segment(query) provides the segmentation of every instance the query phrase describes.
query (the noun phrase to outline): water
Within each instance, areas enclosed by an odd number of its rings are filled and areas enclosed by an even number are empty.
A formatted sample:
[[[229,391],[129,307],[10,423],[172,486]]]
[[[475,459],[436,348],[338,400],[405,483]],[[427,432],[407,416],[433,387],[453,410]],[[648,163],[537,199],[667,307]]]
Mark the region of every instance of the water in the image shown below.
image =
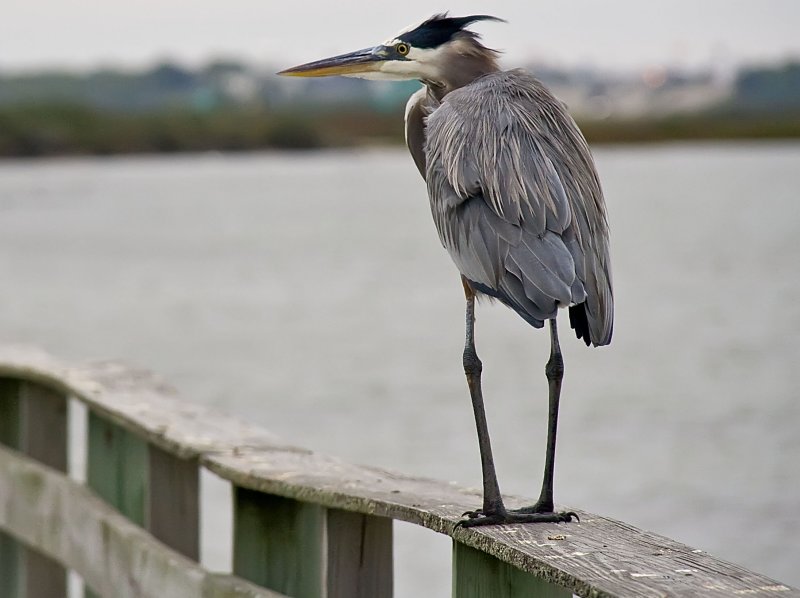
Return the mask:
[[[0,162],[0,340],[38,345],[68,360],[116,357],[156,370],[179,387],[187,399],[206,403],[260,424],[298,444],[354,461],[480,486],[477,444],[460,362],[463,330],[463,299],[458,276],[435,236],[422,183],[404,151]],[[779,144],[673,145],[597,150],[597,159],[609,204],[617,307],[614,343],[608,348],[590,350],[561,331],[566,365],[556,476],[556,501],[614,517],[675,538],[784,581],[800,586],[800,399],[800,211],[800,143]],[[544,453],[548,337],[502,307],[481,305],[477,333],[499,478],[505,492],[536,495]],[[448,540],[398,524],[397,596],[448,596]],[[204,560],[212,566],[227,566],[229,521],[221,516],[229,500],[223,485],[205,477],[214,533],[203,536]]]

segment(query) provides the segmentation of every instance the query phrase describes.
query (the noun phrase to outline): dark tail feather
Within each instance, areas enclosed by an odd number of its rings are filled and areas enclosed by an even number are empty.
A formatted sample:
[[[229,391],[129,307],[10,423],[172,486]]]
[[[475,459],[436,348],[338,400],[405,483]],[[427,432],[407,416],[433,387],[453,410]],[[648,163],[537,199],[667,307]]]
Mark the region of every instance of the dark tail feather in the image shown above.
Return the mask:
[[[576,335],[578,339],[583,339],[588,347],[591,343],[588,320],[586,312],[585,302],[569,307],[569,316],[571,328],[575,330]]]

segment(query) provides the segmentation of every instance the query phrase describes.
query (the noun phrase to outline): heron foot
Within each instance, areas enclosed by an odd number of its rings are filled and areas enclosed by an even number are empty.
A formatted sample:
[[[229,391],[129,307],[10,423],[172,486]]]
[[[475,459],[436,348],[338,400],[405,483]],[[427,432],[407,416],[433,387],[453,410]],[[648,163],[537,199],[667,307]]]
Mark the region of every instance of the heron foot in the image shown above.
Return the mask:
[[[555,512],[552,502],[544,503],[541,500],[533,505],[519,508],[520,509],[512,509],[510,512],[522,514],[546,514]],[[568,514],[575,518],[576,522],[580,520],[577,514],[573,512],[562,512],[562,514]]]
[[[475,527],[479,526],[521,523],[564,523],[580,519],[575,512],[540,512],[522,509],[516,510],[505,510],[488,513],[481,509],[477,510],[465,512],[462,516],[467,518],[457,522],[456,527]]]

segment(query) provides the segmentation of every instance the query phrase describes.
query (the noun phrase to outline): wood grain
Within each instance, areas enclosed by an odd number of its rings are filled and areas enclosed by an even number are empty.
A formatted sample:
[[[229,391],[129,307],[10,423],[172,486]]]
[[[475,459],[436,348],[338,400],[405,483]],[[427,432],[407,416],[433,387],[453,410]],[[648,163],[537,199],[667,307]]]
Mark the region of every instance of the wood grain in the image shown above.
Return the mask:
[[[228,576],[209,573],[192,560],[165,546],[84,487],[53,470],[37,463],[10,449],[0,447],[0,527],[29,546],[76,571],[104,597],[113,598],[243,598],[287,598],[282,595]]]
[[[393,546],[392,519],[372,516],[336,509],[327,509],[327,540],[325,550],[327,562],[327,598],[391,598],[393,593]]]
[[[20,449],[20,423],[21,419],[20,400],[20,391],[21,383],[18,379],[4,378],[0,377],[0,445]],[[24,579],[24,548],[12,536],[0,531],[0,596],[11,598],[16,598],[20,592],[20,587]]]
[[[38,462],[64,473],[68,470],[67,415],[67,397],[35,383],[26,382],[20,385],[21,431],[22,435],[21,450],[27,455]],[[65,596],[67,589],[67,573],[62,565],[34,550],[27,549],[24,556],[25,564],[25,598],[51,598],[55,596]]]
[[[79,399],[100,417],[116,424],[150,443],[179,458],[192,458],[204,453],[232,450],[239,447],[277,446],[283,444],[276,436],[264,430],[195,403],[180,400],[174,388],[148,371],[129,367],[116,362],[105,361],[74,367],[63,364],[43,351],[33,348],[1,345],[0,350],[0,377],[14,378],[36,382]]]
[[[201,407],[180,401],[173,389],[150,374],[110,362],[83,367],[69,367],[38,351],[0,346],[0,376],[25,379],[51,385],[84,401],[92,410],[179,458],[197,457],[199,464],[243,489],[340,510],[407,521],[453,537],[455,541],[484,552],[523,571],[582,596],[632,597],[693,596],[800,596],[798,590],[665,537],[635,528],[625,523],[572,508],[581,516],[581,523],[514,525],[467,529],[454,528],[462,512],[480,505],[480,491],[376,468],[357,466],[286,443],[269,433]],[[529,504],[533,500],[507,496],[509,507]]]
[[[196,561],[200,559],[200,517],[199,466],[196,458],[182,459],[174,456],[151,444],[149,450],[148,512],[147,528],[155,537],[182,554]]]
[[[31,382],[3,379],[0,383],[0,443],[18,450],[35,460],[63,472],[67,471],[67,398],[43,386]],[[9,597],[22,596],[26,598],[48,598],[66,595],[67,577],[66,570],[58,563],[34,550],[21,545],[6,535],[0,534],[0,595]]]
[[[453,552],[453,598],[482,598],[490,596],[494,598],[528,598],[534,596],[538,598],[572,598],[572,592],[536,578],[517,569],[512,566],[475,549],[454,541]]]
[[[316,598],[323,595],[323,546],[325,510],[317,505],[234,487],[234,526],[233,571],[236,575],[295,598]]]

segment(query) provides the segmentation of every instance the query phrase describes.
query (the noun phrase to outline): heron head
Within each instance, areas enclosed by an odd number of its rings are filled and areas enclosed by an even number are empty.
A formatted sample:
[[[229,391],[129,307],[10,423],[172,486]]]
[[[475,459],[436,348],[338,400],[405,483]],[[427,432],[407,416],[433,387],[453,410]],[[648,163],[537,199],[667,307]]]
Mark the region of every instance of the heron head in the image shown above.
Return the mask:
[[[478,34],[466,29],[470,24],[480,21],[503,21],[499,18],[486,15],[476,15],[461,17],[449,17],[445,14],[437,14],[417,26],[404,30],[380,45],[304,64],[281,71],[278,75],[301,77],[320,77],[337,75],[372,79],[395,80],[420,80],[427,83],[443,84],[465,70],[469,71],[480,65],[487,72],[496,69],[496,51],[488,49],[480,43]]]

